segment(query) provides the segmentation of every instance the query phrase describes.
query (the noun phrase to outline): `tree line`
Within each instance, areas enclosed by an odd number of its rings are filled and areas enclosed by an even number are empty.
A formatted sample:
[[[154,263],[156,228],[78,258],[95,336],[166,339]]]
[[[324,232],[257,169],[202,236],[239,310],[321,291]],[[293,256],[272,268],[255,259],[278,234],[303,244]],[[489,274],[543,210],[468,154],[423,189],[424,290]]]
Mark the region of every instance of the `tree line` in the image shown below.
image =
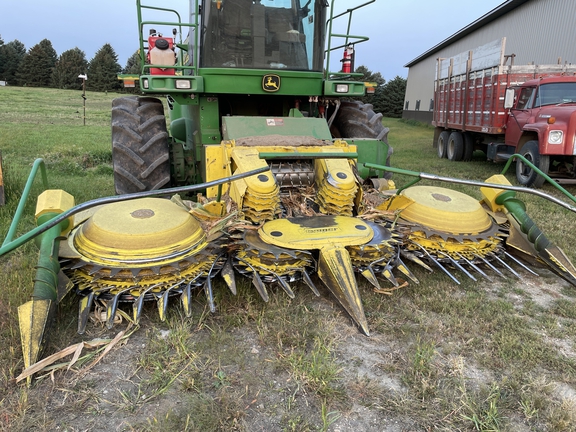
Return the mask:
[[[118,57],[110,44],[106,43],[98,50],[92,59],[88,61],[84,52],[77,47],[63,52],[59,57],[48,39],[44,39],[27,51],[23,43],[17,40],[5,44],[0,35],[0,81],[5,81],[8,85],[46,87],[82,90],[83,81],[77,77],[82,74],[87,74],[89,78],[86,82],[86,89],[93,91],[119,91],[124,88],[117,78],[119,73],[132,74],[139,74],[140,60],[137,51],[129,58],[124,68],[118,62]],[[387,82],[379,72],[373,72],[364,66],[359,66],[354,72],[362,74],[362,80],[376,83],[375,93],[359,99],[366,103],[372,103],[376,112],[381,112],[384,116],[401,118],[402,113],[407,80],[398,76]]]
[[[9,85],[21,86],[48,87],[64,89],[82,89],[83,81],[77,77],[83,74],[87,74],[89,78],[86,82],[86,89],[93,91],[118,91],[122,89],[122,85],[117,77],[119,73],[139,73],[139,58],[137,52],[132,55],[124,68],[118,63],[118,57],[111,45],[107,43],[100,48],[91,60],[87,60],[85,53],[77,47],[67,50],[58,56],[50,41],[46,38],[27,50],[22,42],[15,40],[7,43],[0,37],[0,80]]]

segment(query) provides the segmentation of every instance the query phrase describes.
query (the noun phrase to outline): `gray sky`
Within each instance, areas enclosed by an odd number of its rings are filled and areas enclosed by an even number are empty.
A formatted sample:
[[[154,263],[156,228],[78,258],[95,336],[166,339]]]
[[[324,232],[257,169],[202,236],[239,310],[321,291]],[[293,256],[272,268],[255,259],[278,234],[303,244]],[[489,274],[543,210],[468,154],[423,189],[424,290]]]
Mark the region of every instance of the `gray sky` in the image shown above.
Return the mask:
[[[356,66],[364,65],[374,72],[380,72],[387,81],[398,75],[406,78],[408,71],[403,65],[501,4],[505,0],[376,0],[376,2],[354,12],[351,34],[370,37],[370,41],[357,45]],[[0,5],[0,35],[6,43],[18,38],[28,49],[46,38],[50,40],[58,55],[67,50],[77,47],[84,51],[89,61],[99,48],[107,42],[114,48],[122,68],[138,47],[136,0],[1,0]],[[188,14],[188,0],[143,0],[142,4],[155,5],[177,9],[185,19]],[[337,13],[365,2],[367,0],[337,0],[335,9]]]

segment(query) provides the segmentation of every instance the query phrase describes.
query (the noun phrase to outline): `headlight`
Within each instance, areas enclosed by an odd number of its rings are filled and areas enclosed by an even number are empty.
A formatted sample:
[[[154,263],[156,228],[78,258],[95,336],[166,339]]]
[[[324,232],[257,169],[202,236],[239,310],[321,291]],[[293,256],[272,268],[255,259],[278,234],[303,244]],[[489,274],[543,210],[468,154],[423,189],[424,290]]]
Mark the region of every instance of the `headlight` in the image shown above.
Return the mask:
[[[149,84],[148,79],[146,79],[146,78],[142,80],[142,82],[143,88],[147,89],[149,88]]]
[[[179,79],[175,81],[175,85],[177,89],[190,89],[191,87],[191,82],[188,80],[183,80]]]
[[[348,93],[349,89],[349,85],[347,84],[337,84],[335,89],[336,93]]]
[[[559,130],[553,130],[549,132],[548,142],[551,144],[562,144],[563,140],[563,132]]]

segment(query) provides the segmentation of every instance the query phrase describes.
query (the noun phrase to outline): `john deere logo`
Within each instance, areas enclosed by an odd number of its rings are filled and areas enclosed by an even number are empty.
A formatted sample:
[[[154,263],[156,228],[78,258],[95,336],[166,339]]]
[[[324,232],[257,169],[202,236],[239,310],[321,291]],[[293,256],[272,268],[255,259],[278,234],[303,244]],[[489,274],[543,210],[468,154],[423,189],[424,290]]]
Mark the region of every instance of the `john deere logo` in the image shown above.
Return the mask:
[[[269,92],[275,92],[279,90],[280,88],[280,77],[277,75],[272,74],[268,74],[263,77],[263,79],[262,86],[264,91]]]

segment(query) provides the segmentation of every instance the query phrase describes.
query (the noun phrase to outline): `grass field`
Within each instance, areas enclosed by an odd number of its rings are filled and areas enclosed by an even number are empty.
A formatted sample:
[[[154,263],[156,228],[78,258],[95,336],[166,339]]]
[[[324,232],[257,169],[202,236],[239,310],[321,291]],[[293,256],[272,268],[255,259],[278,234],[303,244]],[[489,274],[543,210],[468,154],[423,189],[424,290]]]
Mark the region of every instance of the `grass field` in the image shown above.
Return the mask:
[[[110,339],[127,330],[122,340],[96,365],[91,351],[69,370],[45,375],[28,385],[14,382],[22,367],[17,309],[30,295],[38,251],[32,241],[0,260],[0,431],[58,430],[65,431],[422,431],[426,430],[531,431],[576,431],[576,288],[539,268],[540,278],[521,271],[522,280],[498,278],[494,283],[465,281],[456,286],[445,275],[412,268],[421,282],[401,289],[389,296],[374,292],[366,283],[361,283],[364,306],[372,333],[371,338],[362,337],[325,289],[319,299],[300,286],[294,301],[278,291],[266,305],[247,280],[241,280],[237,297],[217,282],[216,293],[217,312],[211,315],[201,294],[195,299],[193,318],[186,318],[178,304],[170,306],[166,323],[159,321],[154,305],[149,305],[136,332],[125,320],[110,331],[94,321],[83,336],[76,335],[77,297],[70,295],[60,304],[46,354],[55,353],[73,344],[98,338]],[[83,126],[81,92],[44,89],[0,87],[0,147],[3,157],[7,205],[0,209],[0,236],[4,239],[34,158],[43,157],[47,164],[50,187],[66,189],[79,202],[113,194],[110,142],[110,102],[116,95],[87,92],[87,126]],[[479,152],[469,164],[438,159],[431,145],[433,128],[385,118],[394,152],[392,164],[399,168],[482,181],[504,168],[484,161]],[[534,196],[522,194],[529,213],[547,235],[576,261],[574,214]],[[34,199],[26,207],[19,234],[33,228]],[[442,185],[454,188],[480,198],[476,187]],[[399,186],[412,179],[397,174],[394,179]],[[33,196],[41,190],[37,181]],[[548,185],[544,191],[557,195]]]

